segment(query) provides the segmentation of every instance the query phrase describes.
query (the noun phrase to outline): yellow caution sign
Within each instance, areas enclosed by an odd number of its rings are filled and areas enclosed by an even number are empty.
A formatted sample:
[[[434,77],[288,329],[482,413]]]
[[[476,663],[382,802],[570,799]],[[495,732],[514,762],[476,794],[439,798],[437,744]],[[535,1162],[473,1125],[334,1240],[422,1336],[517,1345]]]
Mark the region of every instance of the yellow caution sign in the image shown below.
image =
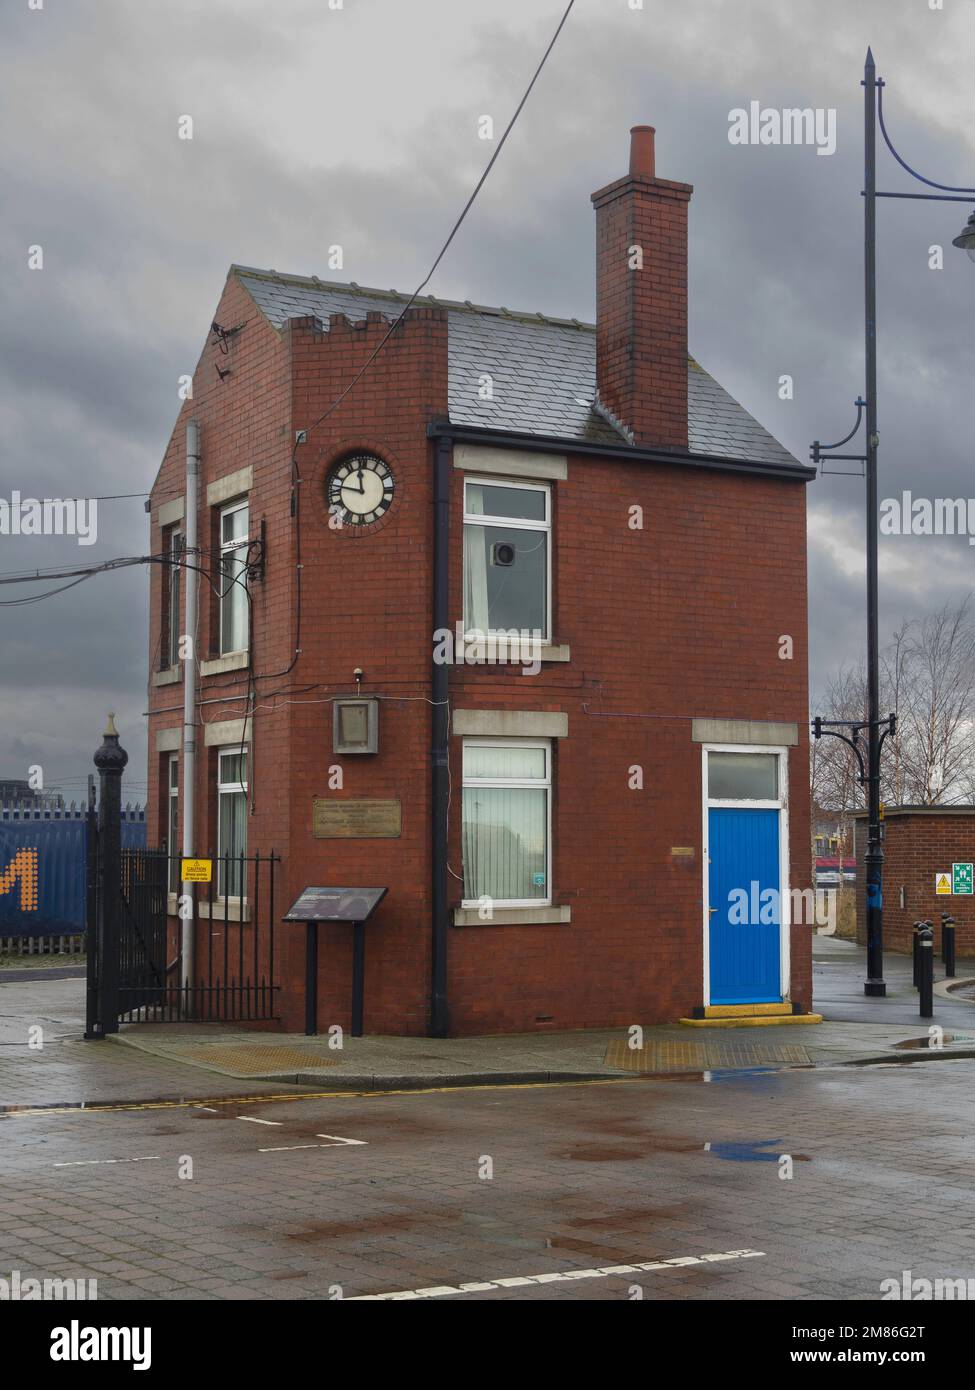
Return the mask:
[[[935,890],[937,895],[952,895],[952,876],[947,873],[938,873],[936,876],[936,886]]]
[[[207,859],[183,858],[181,862],[181,882],[196,882],[209,883],[212,878],[212,860]]]

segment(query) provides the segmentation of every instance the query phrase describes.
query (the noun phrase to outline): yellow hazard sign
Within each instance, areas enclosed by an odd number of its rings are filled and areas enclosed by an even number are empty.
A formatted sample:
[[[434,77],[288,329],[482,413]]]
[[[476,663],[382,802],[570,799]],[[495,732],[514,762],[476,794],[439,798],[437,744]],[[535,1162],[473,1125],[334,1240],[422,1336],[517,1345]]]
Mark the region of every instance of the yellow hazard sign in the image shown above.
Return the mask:
[[[936,876],[936,888],[935,890],[937,895],[952,895],[952,876],[948,873],[938,873]]]
[[[183,858],[181,862],[181,882],[197,882],[210,883],[212,876],[212,860],[207,859]]]

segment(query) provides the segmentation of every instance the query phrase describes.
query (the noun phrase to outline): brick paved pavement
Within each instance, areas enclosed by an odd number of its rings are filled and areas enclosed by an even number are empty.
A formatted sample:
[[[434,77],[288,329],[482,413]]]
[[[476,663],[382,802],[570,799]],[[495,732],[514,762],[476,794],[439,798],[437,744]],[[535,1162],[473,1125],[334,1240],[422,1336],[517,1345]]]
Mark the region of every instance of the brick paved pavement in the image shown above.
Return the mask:
[[[0,1272],[98,1278],[101,1298],[327,1298],[340,1288],[344,1297],[749,1249],[763,1251],[763,1258],[454,1295],[467,1298],[626,1299],[634,1285],[658,1299],[875,1299],[882,1279],[911,1268],[915,1276],[975,1277],[975,1197],[970,1180],[974,1122],[970,1100],[972,1063],[961,1061],[888,1068],[717,1074],[711,1083],[685,1079],[477,1089],[173,1108],[11,1115],[0,1121],[3,1160],[0,1200],[9,1214],[0,1231]],[[780,1154],[793,1155],[793,1179],[779,1178]],[[192,1157],[193,1178],[179,1178],[179,1163]],[[365,1140],[365,1145],[341,1145],[318,1135]],[[278,1122],[268,1127],[239,1119],[240,1114]],[[493,1162],[493,1178],[481,1179],[485,1157]]]
[[[0,986],[0,1101],[38,1104],[73,1101],[133,1102],[136,1107],[0,1114],[0,1276],[97,1277],[101,1298],[184,1299],[350,1297],[579,1271],[752,1249],[761,1257],[458,1293],[456,1299],[626,1300],[635,1286],[657,1299],[876,1299],[881,1280],[910,1269],[915,1277],[975,1278],[975,1197],[970,1178],[975,1129],[971,1095],[974,1059],[859,1068],[715,1072],[710,1080],[618,1077],[601,1083],[322,1097],[298,1088],[223,1077],[129,1048],[79,1041],[81,997],[75,981],[58,981],[13,992]],[[42,1022],[46,1046],[37,1054],[25,1047],[26,1020]],[[792,1180],[779,1178],[781,1153],[793,1157]],[[776,1029],[776,1039],[815,1031]],[[284,1090],[301,1099],[270,1100]],[[494,1176],[479,1177],[489,1157]]]

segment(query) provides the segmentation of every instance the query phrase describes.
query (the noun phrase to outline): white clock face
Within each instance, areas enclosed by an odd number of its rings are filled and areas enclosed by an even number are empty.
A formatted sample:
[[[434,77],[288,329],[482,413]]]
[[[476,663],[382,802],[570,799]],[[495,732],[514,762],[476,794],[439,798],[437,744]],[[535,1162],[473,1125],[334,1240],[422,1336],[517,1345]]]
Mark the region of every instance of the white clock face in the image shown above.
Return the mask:
[[[387,511],[393,499],[395,485],[392,473],[384,461],[372,455],[358,455],[344,460],[334,467],[328,475],[327,488],[327,499],[330,510],[348,524],[362,526],[375,522]]]

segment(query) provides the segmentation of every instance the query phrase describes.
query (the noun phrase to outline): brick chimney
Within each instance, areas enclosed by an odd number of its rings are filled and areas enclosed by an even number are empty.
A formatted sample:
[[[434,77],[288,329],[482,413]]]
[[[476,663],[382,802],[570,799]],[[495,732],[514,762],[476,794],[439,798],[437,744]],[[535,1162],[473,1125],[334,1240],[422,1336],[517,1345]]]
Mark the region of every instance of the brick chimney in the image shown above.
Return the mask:
[[[630,173],[592,194],[597,220],[597,390],[600,401],[632,435],[634,443],[683,450],[688,448],[687,403],[687,212],[692,186],[655,177],[654,127],[637,125],[631,129]]]

